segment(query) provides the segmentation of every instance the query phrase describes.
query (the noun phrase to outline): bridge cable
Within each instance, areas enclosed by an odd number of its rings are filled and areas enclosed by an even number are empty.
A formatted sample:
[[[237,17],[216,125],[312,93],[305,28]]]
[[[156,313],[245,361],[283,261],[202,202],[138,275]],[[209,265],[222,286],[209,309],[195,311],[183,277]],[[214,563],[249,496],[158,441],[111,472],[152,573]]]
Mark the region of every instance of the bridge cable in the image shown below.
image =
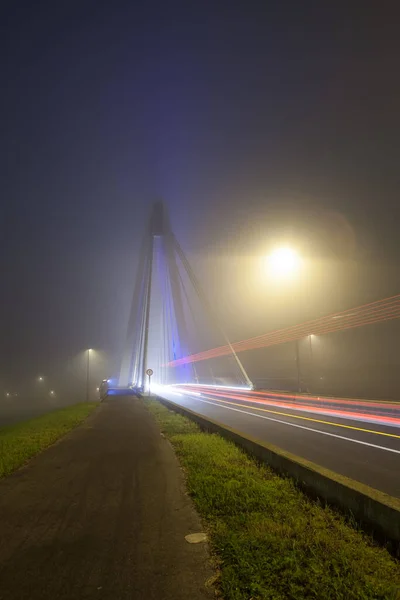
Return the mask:
[[[236,353],[226,333],[220,324],[216,315],[202,289],[184,252],[174,234],[172,233],[172,239],[177,253],[194,288],[200,301],[214,323],[219,330],[225,340],[231,351],[247,384],[252,388],[254,387],[242,363]]]

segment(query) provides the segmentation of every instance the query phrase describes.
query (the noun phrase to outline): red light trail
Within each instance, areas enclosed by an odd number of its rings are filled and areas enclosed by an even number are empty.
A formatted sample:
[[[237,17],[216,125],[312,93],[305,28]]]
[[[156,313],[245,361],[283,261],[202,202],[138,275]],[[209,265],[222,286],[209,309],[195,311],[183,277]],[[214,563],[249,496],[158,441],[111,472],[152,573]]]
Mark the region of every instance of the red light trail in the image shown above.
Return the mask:
[[[217,389],[210,389],[214,386],[193,386],[189,384],[179,384],[174,387],[184,393],[187,389],[189,394],[194,391],[206,398],[235,400],[244,402],[249,405],[253,404],[292,409],[299,411],[311,412],[346,418],[373,422],[378,421],[383,424],[400,427],[400,403],[377,402],[364,400],[309,396],[271,392],[240,391]]]
[[[304,338],[310,335],[321,335],[400,318],[400,294],[395,296],[315,319],[296,325],[270,332],[265,334],[227,345],[222,346],[175,360],[167,364],[171,367],[228,355],[233,351],[238,352],[277,345]]]

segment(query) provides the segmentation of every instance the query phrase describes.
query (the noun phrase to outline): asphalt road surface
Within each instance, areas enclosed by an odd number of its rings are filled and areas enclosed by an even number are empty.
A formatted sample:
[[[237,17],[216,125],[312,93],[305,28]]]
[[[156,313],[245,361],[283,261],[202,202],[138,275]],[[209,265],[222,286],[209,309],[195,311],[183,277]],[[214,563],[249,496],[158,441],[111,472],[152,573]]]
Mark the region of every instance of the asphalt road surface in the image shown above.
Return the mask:
[[[189,544],[185,539],[186,534],[202,532],[202,525],[185,491],[181,471],[171,446],[162,436],[152,417],[139,399],[132,397],[114,397],[104,403],[78,428],[12,475],[0,481],[0,600],[104,600],[204,600],[208,593],[204,582],[213,574],[208,565],[207,547],[203,544]]]
[[[214,390],[204,388],[179,386],[174,388],[164,388],[158,393],[166,398],[260,440],[273,444],[285,450],[393,496],[400,497],[400,403],[366,403],[360,400],[331,399],[325,404],[323,399],[294,398],[280,394],[255,393],[235,390]]]

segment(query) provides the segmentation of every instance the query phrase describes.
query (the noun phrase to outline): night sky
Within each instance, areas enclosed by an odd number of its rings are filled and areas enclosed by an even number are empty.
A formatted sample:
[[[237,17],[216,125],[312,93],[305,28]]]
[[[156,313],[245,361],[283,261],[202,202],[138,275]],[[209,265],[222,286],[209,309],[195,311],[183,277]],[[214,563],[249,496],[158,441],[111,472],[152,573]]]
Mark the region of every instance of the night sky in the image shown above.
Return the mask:
[[[86,347],[98,348],[110,357],[109,370],[116,367],[123,342],[141,234],[152,202],[161,198],[169,208],[173,228],[218,309],[224,313],[225,325],[233,340],[264,332],[277,326],[398,293],[400,254],[399,231],[400,41],[395,2],[264,1],[252,2],[6,2],[0,20],[1,68],[1,207],[0,236],[2,280],[0,334],[2,387],[19,387],[44,372],[55,381]],[[314,273],[300,284],[299,301],[283,310],[280,297],[257,278],[255,263],[279,239],[290,240],[313,262]]]

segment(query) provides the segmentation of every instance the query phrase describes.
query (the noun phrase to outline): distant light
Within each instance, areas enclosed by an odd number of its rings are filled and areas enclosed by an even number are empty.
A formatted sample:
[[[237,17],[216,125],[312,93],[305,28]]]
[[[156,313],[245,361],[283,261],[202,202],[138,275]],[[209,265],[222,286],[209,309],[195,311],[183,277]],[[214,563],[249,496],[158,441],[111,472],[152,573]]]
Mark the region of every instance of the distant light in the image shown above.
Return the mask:
[[[43,377],[41,376],[39,376],[38,379],[38,381],[43,381]]]
[[[301,262],[299,255],[292,249],[288,247],[281,247],[273,251],[267,258],[267,264],[268,268],[273,275],[279,277],[289,277],[297,272],[300,266]]]
[[[92,348],[88,348],[88,352],[91,352],[92,350]]]
[[[8,391],[6,394],[6,397],[10,397],[10,393]]]
[[[50,395],[54,395],[55,392],[52,390],[50,391]]]
[[[96,391],[99,392],[100,388],[98,387],[97,386]]]

